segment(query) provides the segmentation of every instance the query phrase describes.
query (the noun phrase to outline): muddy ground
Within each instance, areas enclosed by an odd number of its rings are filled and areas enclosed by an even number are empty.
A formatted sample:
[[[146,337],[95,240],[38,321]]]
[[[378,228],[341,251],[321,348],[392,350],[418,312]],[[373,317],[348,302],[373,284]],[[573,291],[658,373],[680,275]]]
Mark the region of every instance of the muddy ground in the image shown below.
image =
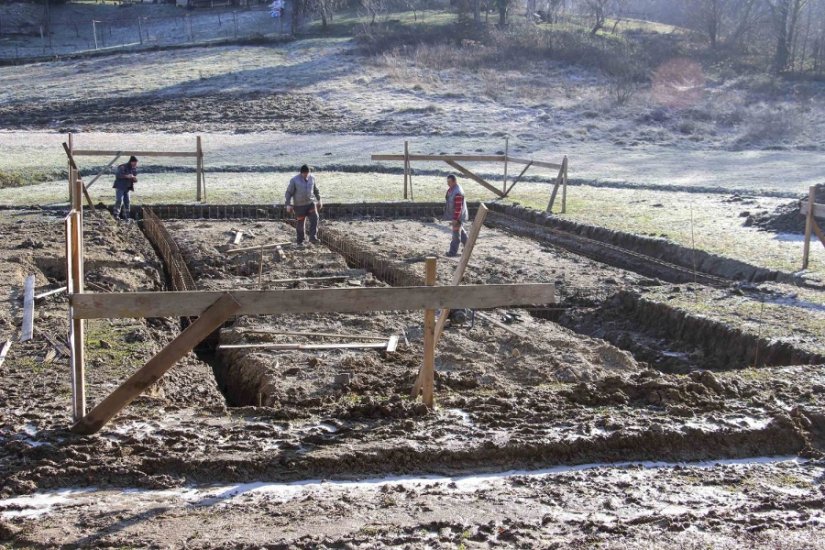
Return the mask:
[[[219,343],[317,341],[282,334],[309,331],[401,336],[397,352],[345,351],[202,350],[191,355],[97,435],[80,438],[68,432],[70,391],[65,357],[50,359],[46,332],[58,340],[66,331],[65,295],[38,304],[35,340],[14,344],[2,369],[0,534],[10,545],[247,546],[459,547],[528,546],[684,547],[760,545],[821,547],[825,380],[821,365],[751,366],[732,362],[707,370],[701,353],[657,343],[633,321],[626,332],[658,353],[680,357],[681,371],[609,342],[609,336],[562,319],[575,307],[597,310],[617,294],[674,287],[496,229],[485,228],[469,269],[468,282],[555,281],[561,292],[562,324],[523,309],[487,312],[521,337],[477,317],[474,325],[447,329],[437,353],[436,410],[430,411],[407,397],[422,355],[420,313],[239,318],[220,332]],[[260,252],[227,254],[228,249],[293,240],[292,228],[280,221],[167,221],[200,289],[385,285],[382,280],[323,245],[299,249],[290,244],[267,254],[261,271]],[[39,290],[61,285],[62,217],[51,213],[3,211],[6,302],[2,336],[17,338],[22,275],[36,273]],[[158,289],[166,284],[160,265],[136,224],[117,224],[105,213],[87,221],[87,278],[91,291]],[[179,319],[89,322],[87,366],[91,406],[179,331]],[[448,237],[441,225],[429,221],[363,220],[326,223],[327,236],[344,234],[412,274],[421,272],[420,256],[442,253]],[[455,261],[439,256],[439,282],[446,283]],[[748,331],[747,323],[734,317],[726,322]],[[236,229],[245,232],[240,244],[231,245]],[[339,280],[286,281],[321,276]]]

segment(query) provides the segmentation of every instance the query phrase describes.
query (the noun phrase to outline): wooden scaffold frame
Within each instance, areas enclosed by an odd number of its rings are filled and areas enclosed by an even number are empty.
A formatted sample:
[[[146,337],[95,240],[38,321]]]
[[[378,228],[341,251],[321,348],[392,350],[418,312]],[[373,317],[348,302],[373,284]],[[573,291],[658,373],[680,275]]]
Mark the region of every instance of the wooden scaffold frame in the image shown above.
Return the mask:
[[[447,310],[461,308],[489,308],[519,305],[539,305],[555,303],[554,284],[534,284],[308,289],[272,290],[187,291],[112,293],[91,293],[84,290],[83,207],[80,199],[82,183],[75,170],[70,169],[70,183],[74,190],[71,210],[66,218],[66,263],[69,298],[69,321],[70,363],[72,390],[73,431],[83,434],[96,433],[119,412],[164,375],[180,359],[233,316],[302,313],[366,313],[380,311],[425,311],[425,339],[424,366],[419,378],[424,389],[424,402],[433,406],[434,366],[434,351],[439,329],[443,327]],[[116,318],[150,318],[154,317],[198,317],[189,326],[105,398],[87,412],[85,393],[85,321],[89,319]],[[427,284],[435,285],[435,259],[427,261]],[[487,208],[482,205],[473,228],[473,243]],[[466,246],[460,264],[462,274],[473,248]],[[436,325],[435,310],[441,310],[442,314]]]
[[[805,238],[804,242],[802,268],[803,270],[808,269],[810,253],[810,244],[814,233],[825,247],[825,233],[816,220],[817,217],[825,219],[825,204],[820,204],[815,202],[816,196],[816,187],[812,185],[809,189],[808,201],[802,201],[800,207],[800,213],[806,216]]]
[[[404,154],[371,154],[371,161],[403,161],[404,171],[404,199],[413,199],[411,162],[444,162],[462,175],[477,183],[500,198],[506,198],[530,167],[539,167],[558,170],[558,174],[554,181],[554,185],[546,211],[551,213],[559,190],[562,189],[561,213],[566,213],[567,184],[568,180],[568,157],[564,156],[561,163],[556,163],[513,157],[509,155],[509,140],[506,146],[504,155],[433,155],[409,154],[409,141],[404,141]],[[504,162],[504,177],[501,190],[491,183],[464,166],[461,162]],[[523,165],[522,171],[508,187],[507,172],[509,163]]]

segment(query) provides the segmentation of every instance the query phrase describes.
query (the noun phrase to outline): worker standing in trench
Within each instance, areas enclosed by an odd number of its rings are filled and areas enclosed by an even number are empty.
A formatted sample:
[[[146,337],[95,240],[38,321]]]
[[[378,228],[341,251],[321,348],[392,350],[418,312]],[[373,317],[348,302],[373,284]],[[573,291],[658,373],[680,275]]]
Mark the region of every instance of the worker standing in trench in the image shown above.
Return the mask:
[[[129,193],[134,190],[134,184],[137,180],[137,167],[138,161],[135,156],[131,156],[128,162],[118,166],[113,187],[116,191],[116,200],[114,208],[114,216],[118,219],[128,220],[130,213],[130,200]]]
[[[317,235],[319,215],[318,213],[322,207],[321,197],[313,175],[310,174],[310,169],[306,164],[300,167],[300,173],[291,179],[285,194],[285,205],[287,214],[294,211],[296,218],[297,245],[302,247],[305,237],[305,226],[306,218],[309,218],[309,242],[313,244],[319,243]]]
[[[469,217],[464,194],[462,187],[458,183],[454,174],[447,175],[447,183],[448,187],[445,198],[445,207],[444,218],[451,221],[452,237],[449,249],[446,255],[449,257],[454,257],[458,255],[459,243],[465,245],[468,239],[468,235],[462,224],[467,221]]]

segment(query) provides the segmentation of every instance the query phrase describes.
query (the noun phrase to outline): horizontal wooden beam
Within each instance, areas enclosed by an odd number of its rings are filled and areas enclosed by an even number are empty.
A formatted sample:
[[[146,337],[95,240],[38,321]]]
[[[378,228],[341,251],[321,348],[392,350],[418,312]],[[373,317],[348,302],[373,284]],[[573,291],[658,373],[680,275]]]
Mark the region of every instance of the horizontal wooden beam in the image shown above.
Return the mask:
[[[274,243],[245,247],[241,248],[229,249],[225,251],[225,254],[233,254],[243,252],[255,251],[259,251],[263,249],[267,249],[290,245],[293,243],[291,242],[284,242],[280,243]]]
[[[402,311],[432,309],[490,308],[519,305],[539,305],[555,303],[554,284],[477,285],[449,287],[324,288],[318,289],[260,290],[239,290],[229,292],[240,305],[237,315],[256,315],[302,313],[358,313],[374,311]],[[218,291],[180,291],[176,292],[95,293],[79,293],[72,295],[70,299],[75,319],[124,318],[188,317],[198,316],[225,293]]]
[[[155,157],[191,157],[195,158],[199,156],[198,151],[130,151],[102,150],[90,150],[76,149],[71,152],[75,157],[80,156],[111,156],[123,154],[127,154],[136,156]]]
[[[825,218],[825,204],[814,203],[814,216],[816,217]],[[800,213],[807,216],[808,210],[808,201],[802,201],[800,208]]]
[[[217,349],[257,349],[290,350],[324,350],[347,349],[386,349],[388,345],[388,340],[381,342],[359,342],[337,343],[312,344],[304,343],[264,343],[242,344],[229,344],[219,345]]]
[[[489,162],[502,162],[506,159],[504,155],[412,155],[406,156],[402,154],[373,154],[370,160],[379,161],[402,161],[406,160],[413,161],[466,161]]]
[[[508,162],[511,162],[517,164],[531,164],[532,166],[548,168],[553,169],[559,169],[563,166],[560,164],[546,162],[526,159],[516,158],[508,156],[507,158]]]

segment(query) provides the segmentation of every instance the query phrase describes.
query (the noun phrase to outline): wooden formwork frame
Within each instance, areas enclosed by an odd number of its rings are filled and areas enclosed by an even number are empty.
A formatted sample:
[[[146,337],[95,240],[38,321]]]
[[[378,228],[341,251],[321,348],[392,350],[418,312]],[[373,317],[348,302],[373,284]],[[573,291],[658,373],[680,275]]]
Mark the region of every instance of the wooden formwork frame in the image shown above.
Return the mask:
[[[547,212],[551,212],[559,189],[562,188],[562,202],[561,213],[566,213],[566,205],[568,170],[568,160],[566,155],[560,164],[536,160],[513,157],[509,156],[509,142],[506,146],[506,154],[502,155],[422,155],[409,153],[409,143],[405,141],[403,154],[371,154],[371,161],[403,161],[404,167],[404,199],[412,198],[411,161],[426,162],[443,162],[469,179],[474,181],[501,198],[506,198],[530,167],[540,167],[559,170],[547,208]],[[502,189],[500,189],[462,165],[461,162],[504,162],[504,178]],[[523,171],[507,187],[507,169],[509,163],[524,165]]]
[[[810,244],[814,233],[825,247],[825,233],[816,221],[816,217],[825,218],[825,204],[819,204],[815,202],[816,186],[810,186],[808,200],[801,202],[800,213],[806,216],[805,238],[804,242],[802,268],[803,270],[808,268],[810,252]]]
[[[112,293],[87,293],[83,286],[83,207],[80,199],[82,182],[75,176],[72,208],[66,219],[66,263],[69,298],[69,322],[70,362],[72,389],[73,431],[83,434],[96,433],[121,410],[147,389],[199,343],[234,315],[251,315],[336,312],[345,313],[366,313],[380,311],[424,310],[426,314],[426,329],[424,363],[426,367],[423,382],[431,406],[434,373],[435,309],[486,308],[528,304],[535,305],[555,303],[554,284],[485,285],[437,287],[341,288],[281,290],[187,291]],[[154,317],[198,317],[185,330],[87,413],[85,397],[85,320],[105,318],[149,318]],[[435,282],[435,263],[434,258],[427,263],[427,283]]]
[[[80,156],[110,156],[114,157],[99,174],[94,177],[89,183],[82,186],[82,191],[88,199],[88,188],[107,172],[110,167],[122,156],[151,157],[184,157],[196,159],[196,200],[200,202],[206,199],[206,194],[204,172],[204,162],[201,136],[196,136],[195,151],[157,151],[149,150],[145,151],[135,150],[109,150],[75,149],[72,134],[68,133],[68,143],[63,144],[69,159],[70,170],[73,166],[77,170],[74,158]],[[70,181],[69,194],[71,201],[74,188]],[[88,200],[91,207],[91,199]]]

